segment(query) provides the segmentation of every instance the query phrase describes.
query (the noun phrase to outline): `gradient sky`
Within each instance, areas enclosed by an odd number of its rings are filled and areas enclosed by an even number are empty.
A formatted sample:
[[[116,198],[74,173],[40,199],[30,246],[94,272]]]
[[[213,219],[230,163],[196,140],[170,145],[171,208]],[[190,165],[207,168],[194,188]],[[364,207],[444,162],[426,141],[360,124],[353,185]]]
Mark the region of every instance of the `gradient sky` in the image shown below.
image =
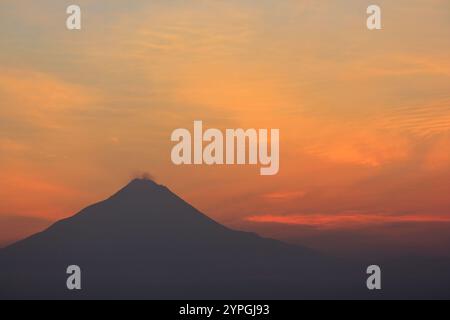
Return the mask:
[[[24,236],[52,221],[71,215],[87,205],[109,196],[132,178],[146,172],[207,214],[227,225],[257,230],[263,226],[267,234],[283,225],[327,232],[331,230],[387,230],[388,226],[409,224],[417,227],[450,224],[450,2],[446,0],[419,0],[375,1],[382,7],[383,31],[367,31],[365,9],[374,1],[296,0],[161,0],[128,2],[116,0],[36,1],[2,0],[0,8],[0,243]],[[281,136],[280,173],[275,176],[259,176],[259,167],[175,166],[170,162],[170,133],[177,128],[192,128],[192,120],[203,120],[205,126],[217,128],[279,128]],[[82,7],[82,31],[69,32],[65,27],[65,8],[74,2]],[[417,236],[417,232],[405,232],[404,238]]]

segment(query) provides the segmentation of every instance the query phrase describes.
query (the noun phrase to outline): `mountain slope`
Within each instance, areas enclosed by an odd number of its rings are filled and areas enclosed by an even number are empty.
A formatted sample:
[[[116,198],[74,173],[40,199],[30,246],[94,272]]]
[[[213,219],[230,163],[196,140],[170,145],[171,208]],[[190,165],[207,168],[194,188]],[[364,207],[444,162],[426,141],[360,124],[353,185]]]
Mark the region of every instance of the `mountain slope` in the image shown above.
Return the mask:
[[[136,179],[110,198],[86,208],[74,216],[56,223],[46,230],[0,250],[0,299],[230,299],[371,298],[450,298],[450,261],[408,257],[400,257],[395,261],[388,262],[374,261],[338,262],[305,248],[259,237],[255,234],[231,230],[210,219],[164,187],[148,180]],[[366,271],[367,265],[381,263],[383,274],[383,290],[370,292],[366,287]],[[69,291],[66,286],[67,275],[66,270],[69,265],[77,265],[81,267],[82,290]]]
[[[328,279],[330,265],[325,259],[308,249],[289,245],[273,240],[262,238],[254,234],[234,231],[219,224],[207,217],[175,195],[166,188],[148,180],[137,179],[108,199],[88,207],[72,217],[58,222],[46,230],[8,247],[0,252],[0,298],[151,298],[155,299],[174,298],[275,298],[323,295],[323,289],[335,280]],[[69,291],[66,287],[66,268],[70,265],[79,265],[82,271],[82,291]]]

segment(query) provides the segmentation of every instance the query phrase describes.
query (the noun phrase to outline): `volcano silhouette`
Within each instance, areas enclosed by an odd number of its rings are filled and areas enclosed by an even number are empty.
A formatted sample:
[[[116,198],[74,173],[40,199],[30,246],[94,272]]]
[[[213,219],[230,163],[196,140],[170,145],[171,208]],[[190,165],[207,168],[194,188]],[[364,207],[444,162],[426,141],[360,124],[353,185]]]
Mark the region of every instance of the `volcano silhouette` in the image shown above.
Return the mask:
[[[72,217],[57,222],[46,230],[14,244],[0,251],[0,299],[28,298],[89,299],[230,299],[268,299],[322,297],[333,288],[341,287],[335,278],[336,267],[330,261],[309,249],[286,244],[250,233],[231,230],[207,217],[164,187],[146,179],[136,179],[108,199],[88,207]],[[66,286],[66,270],[69,265],[77,265],[81,268],[82,290],[69,291]]]

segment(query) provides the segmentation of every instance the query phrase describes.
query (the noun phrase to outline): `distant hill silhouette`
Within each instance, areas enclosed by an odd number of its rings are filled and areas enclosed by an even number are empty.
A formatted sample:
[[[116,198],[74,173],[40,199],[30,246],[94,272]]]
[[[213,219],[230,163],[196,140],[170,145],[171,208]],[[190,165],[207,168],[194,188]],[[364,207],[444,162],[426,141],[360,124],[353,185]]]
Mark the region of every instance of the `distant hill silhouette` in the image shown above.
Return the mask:
[[[374,297],[374,292],[369,293],[365,286],[365,269],[361,266],[355,268],[323,256],[309,249],[262,238],[255,234],[231,230],[210,219],[164,187],[146,179],[135,179],[110,198],[86,208],[72,217],[59,221],[46,230],[14,244],[0,251],[0,299],[34,298],[43,299],[53,298],[64,299],[273,299]],[[66,268],[70,265],[79,265],[82,271],[82,291],[69,291],[66,287]],[[401,289],[395,295],[402,295]]]

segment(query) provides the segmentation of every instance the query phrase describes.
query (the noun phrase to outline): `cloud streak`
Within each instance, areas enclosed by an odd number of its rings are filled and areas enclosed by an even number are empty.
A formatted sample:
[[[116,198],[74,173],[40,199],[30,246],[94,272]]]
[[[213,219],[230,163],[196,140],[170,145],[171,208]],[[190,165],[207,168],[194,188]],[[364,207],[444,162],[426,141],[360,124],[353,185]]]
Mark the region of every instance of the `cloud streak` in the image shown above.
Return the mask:
[[[345,213],[343,214],[316,214],[294,215],[261,215],[246,217],[246,221],[261,223],[272,223],[294,225],[300,225],[314,227],[324,229],[341,229],[365,227],[371,225],[377,225],[399,223],[411,223],[450,222],[450,215],[421,215],[415,214],[411,215],[389,215],[381,214],[359,213]]]

